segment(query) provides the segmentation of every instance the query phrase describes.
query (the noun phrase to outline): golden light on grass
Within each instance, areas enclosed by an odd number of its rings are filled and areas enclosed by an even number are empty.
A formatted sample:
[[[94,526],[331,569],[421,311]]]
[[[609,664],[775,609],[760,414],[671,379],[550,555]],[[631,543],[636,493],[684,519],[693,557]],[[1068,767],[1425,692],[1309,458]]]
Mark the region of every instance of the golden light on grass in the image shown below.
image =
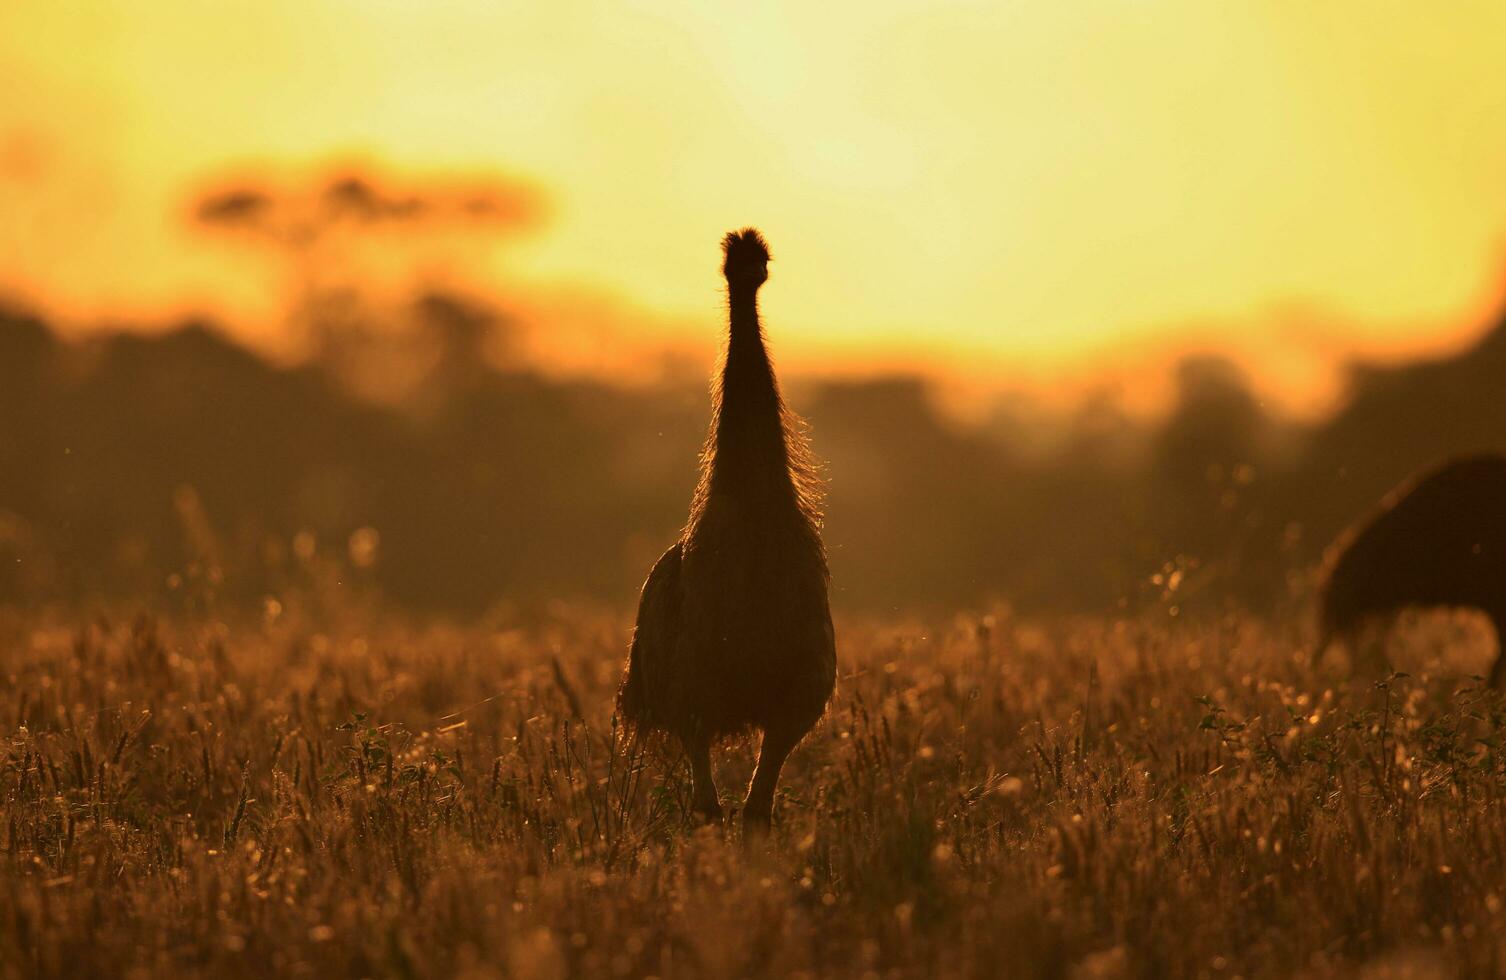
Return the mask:
[[[7,967],[30,976],[132,971],[162,975],[488,975],[505,967],[528,976],[872,975],[1191,976],[1211,971],[1338,976],[1418,961],[1436,975],[1490,974],[1500,955],[1502,704],[1417,647],[1415,676],[1356,685],[1311,660],[1293,635],[1250,618],[1029,621],[1008,614],[899,626],[844,619],[841,695],[788,774],[777,836],[753,849],[688,826],[688,777],[678,759],[620,738],[609,715],[627,620],[560,607],[561,616],[516,629],[418,627],[347,611],[315,620],[296,610],[274,624],[96,619],[81,626],[30,613],[3,618],[11,683],[0,692],[0,889],[0,952]]]

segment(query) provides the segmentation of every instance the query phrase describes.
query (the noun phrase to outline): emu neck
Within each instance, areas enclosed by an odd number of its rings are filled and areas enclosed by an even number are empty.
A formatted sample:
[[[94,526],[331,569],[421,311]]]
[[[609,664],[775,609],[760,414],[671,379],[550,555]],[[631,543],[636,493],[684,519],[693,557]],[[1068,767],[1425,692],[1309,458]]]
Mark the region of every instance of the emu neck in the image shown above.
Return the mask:
[[[740,498],[757,505],[769,506],[795,502],[785,439],[782,402],[764,342],[758,312],[756,288],[736,287],[729,294],[730,333],[727,354],[722,370],[710,480],[710,492]]]

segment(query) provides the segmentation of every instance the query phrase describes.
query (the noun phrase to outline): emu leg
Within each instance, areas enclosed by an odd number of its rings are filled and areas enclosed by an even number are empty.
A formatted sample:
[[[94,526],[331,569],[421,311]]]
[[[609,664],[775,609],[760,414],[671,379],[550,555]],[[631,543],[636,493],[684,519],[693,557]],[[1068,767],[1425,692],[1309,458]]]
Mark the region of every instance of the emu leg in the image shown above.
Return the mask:
[[[710,740],[702,737],[688,740],[686,746],[692,767],[693,787],[693,805],[698,815],[707,823],[721,824],[723,814],[714,780],[711,764]]]
[[[743,817],[745,836],[767,832],[771,825],[775,790],[784,763],[800,739],[800,734],[778,729],[772,729],[765,732],[760,749],[759,761],[746,798]]]

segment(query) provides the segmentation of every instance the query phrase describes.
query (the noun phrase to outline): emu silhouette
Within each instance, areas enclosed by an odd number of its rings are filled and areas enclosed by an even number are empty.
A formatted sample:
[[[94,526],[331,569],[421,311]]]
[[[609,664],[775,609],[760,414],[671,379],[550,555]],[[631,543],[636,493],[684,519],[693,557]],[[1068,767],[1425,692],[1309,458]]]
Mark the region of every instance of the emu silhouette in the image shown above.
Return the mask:
[[[1368,618],[1391,615],[1410,607],[1461,607],[1477,609],[1490,618],[1496,630],[1498,654],[1490,674],[1491,686],[1500,687],[1506,678],[1506,532],[1506,455],[1483,454],[1455,458],[1409,479],[1388,494],[1373,513],[1338,538],[1327,553],[1328,574],[1321,595],[1321,653],[1339,638],[1352,638]]]
[[[757,729],[763,732],[758,763],[744,803],[744,827],[757,832],[770,826],[777,782],[787,757],[823,714],[836,682],[834,632],[828,604],[828,569],[819,530],[821,488],[799,420],[784,404],[766,348],[757,305],[757,292],[767,278],[768,249],[757,231],[751,228],[727,234],[722,243],[728,295],[729,338],[713,391],[712,422],[687,523],[678,541],[657,561],[643,586],[626,677],[618,696],[622,715],[636,729],[668,732],[683,744],[692,765],[694,807],[705,820],[720,822],[722,814],[709,756],[714,743]]]

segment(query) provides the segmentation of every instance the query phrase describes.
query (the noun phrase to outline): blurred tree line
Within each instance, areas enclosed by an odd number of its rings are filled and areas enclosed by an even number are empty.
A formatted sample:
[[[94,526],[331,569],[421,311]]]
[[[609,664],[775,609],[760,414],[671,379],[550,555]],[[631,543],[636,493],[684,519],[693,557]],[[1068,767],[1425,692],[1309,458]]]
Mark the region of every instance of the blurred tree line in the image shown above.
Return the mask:
[[[155,337],[125,332],[69,343],[25,311],[0,309],[0,602],[114,597],[263,604],[309,588],[355,591],[416,609],[471,615],[500,602],[587,596],[626,603],[684,518],[707,421],[707,387],[699,380],[629,388],[598,381],[553,379],[506,355],[514,338],[506,315],[444,289],[420,290],[401,312],[404,330],[377,331],[348,280],[299,270],[329,263],[326,245],[352,227],[513,222],[526,207],[508,194],[470,188],[433,195],[398,194],[345,178],[310,196],[236,187],[200,202],[198,222],[283,251],[298,282],[294,315],[313,355],[295,367],[276,366],[227,340],[209,323],[187,323]],[[837,605],[852,609],[891,609],[1004,600],[1024,609],[1185,608],[1232,603],[1265,610],[1303,599],[1309,575],[1330,539],[1408,473],[1451,452],[1506,447],[1506,321],[1462,354],[1395,367],[1355,366],[1343,409],[1308,427],[1269,417],[1234,364],[1208,356],[1179,364],[1173,410],[1154,424],[1131,421],[1108,396],[1088,398],[1044,450],[1031,412],[1006,404],[982,424],[964,425],[938,411],[925,379],[803,380],[791,398],[810,421],[830,479],[827,532]]]
[[[90,596],[151,596],[197,588],[221,600],[259,600],[297,587],[317,566],[342,585],[375,589],[390,601],[419,608],[472,614],[500,600],[576,596],[629,600],[649,564],[682,522],[708,415],[705,386],[689,382],[636,390],[489,366],[478,350],[506,321],[452,296],[427,294],[410,311],[429,356],[425,373],[394,403],[356,397],[340,382],[339,355],[290,368],[273,366],[196,322],[159,336],[120,334],[64,343],[38,318],[0,312],[0,597],[11,602]],[[1175,408],[1157,425],[1137,426],[1104,401],[1088,401],[1050,452],[1021,448],[1018,419],[1008,414],[969,428],[938,413],[926,382],[916,378],[804,382],[795,399],[811,420],[830,478],[827,536],[838,602],[853,608],[885,608],[1004,599],[1024,608],[1092,609],[1234,601],[1260,608],[1291,599],[1331,537],[1413,469],[1454,451],[1506,446],[1506,416],[1497,403],[1506,377],[1505,324],[1458,356],[1387,369],[1357,368],[1348,405],[1320,425],[1297,427],[1268,418],[1233,365],[1206,357],[1181,364]]]

